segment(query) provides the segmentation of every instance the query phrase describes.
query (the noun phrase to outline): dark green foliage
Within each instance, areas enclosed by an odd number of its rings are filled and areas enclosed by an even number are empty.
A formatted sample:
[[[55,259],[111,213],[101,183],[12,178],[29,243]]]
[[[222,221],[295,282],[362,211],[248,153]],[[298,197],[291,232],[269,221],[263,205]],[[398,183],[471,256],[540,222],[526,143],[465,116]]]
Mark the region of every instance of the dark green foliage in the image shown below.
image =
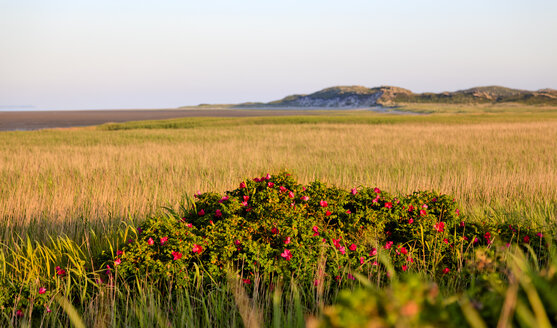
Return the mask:
[[[180,214],[148,220],[139,228],[137,237],[123,246],[120,255],[109,264],[117,267],[117,273],[127,281],[148,277],[157,283],[182,285],[200,273],[207,282],[222,281],[229,272],[238,272],[248,285],[258,277],[285,279],[295,278],[300,285],[309,285],[326,281],[342,281],[355,272],[371,277],[379,275],[382,267],[380,256],[388,257],[396,270],[426,272],[438,277],[451,276],[463,270],[464,262],[475,247],[492,245],[494,241],[519,244],[538,243],[541,237],[503,225],[493,226],[467,222],[461,218],[457,205],[452,197],[434,192],[415,192],[409,195],[394,196],[377,188],[366,187],[349,191],[327,186],[317,181],[304,186],[299,184],[287,173],[243,181],[240,187],[223,195],[208,193],[197,195],[195,203]],[[535,249],[539,255],[544,254],[545,246]]]

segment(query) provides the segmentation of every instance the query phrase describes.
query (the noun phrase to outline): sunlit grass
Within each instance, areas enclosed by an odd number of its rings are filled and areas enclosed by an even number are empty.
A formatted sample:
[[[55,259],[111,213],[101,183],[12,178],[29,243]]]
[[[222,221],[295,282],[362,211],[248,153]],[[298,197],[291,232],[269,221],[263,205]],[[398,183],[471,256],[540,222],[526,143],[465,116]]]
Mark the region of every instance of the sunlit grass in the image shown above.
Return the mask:
[[[484,104],[454,104],[432,103],[401,103],[396,110],[420,113],[450,113],[454,114],[471,113],[534,113],[553,113],[557,112],[557,106],[545,105],[528,105],[517,103],[502,103],[492,104],[488,103]]]
[[[54,266],[69,260],[76,262],[73,281],[60,280],[60,296],[68,298],[92,290],[92,298],[73,305],[79,314],[73,318],[62,297],[50,304],[52,312],[42,315],[40,323],[49,326],[68,326],[71,320],[83,320],[86,326],[244,326],[252,317],[256,324],[263,315],[265,325],[302,326],[304,315],[317,315],[325,305],[335,302],[337,290],[331,289],[320,295],[309,289],[292,292],[242,295],[234,280],[204,289],[194,285],[167,295],[139,280],[138,285],[96,285],[96,273],[82,271],[91,266],[90,259],[103,251],[114,252],[117,243],[128,239],[124,221],[140,221],[160,211],[162,206],[175,206],[196,191],[223,191],[235,188],[242,179],[287,169],[295,174],[302,184],[318,179],[340,187],[375,186],[396,192],[430,189],[454,195],[466,216],[477,221],[509,222],[528,221],[537,226],[555,225],[557,212],[557,113],[550,111],[534,114],[518,111],[502,114],[488,113],[483,114],[394,116],[363,112],[328,112],[310,116],[253,118],[200,118],[122,123],[86,128],[0,133],[0,225],[2,278],[23,282],[36,291],[40,277],[52,277]],[[15,312],[0,322],[12,322]]]
[[[0,133],[0,217],[6,233],[13,230],[41,234],[46,231],[78,233],[86,226],[98,227],[130,218],[144,218],[154,213],[162,206],[172,206],[198,190],[224,191],[245,177],[286,169],[294,173],[302,183],[317,179],[346,188],[359,185],[375,185],[395,191],[408,192],[420,189],[433,189],[454,195],[469,213],[484,216],[495,208],[514,217],[528,219],[541,216],[541,220],[554,220],[557,201],[557,153],[554,148],[557,137],[557,115],[545,113],[536,115],[387,116],[371,114],[346,113],[342,116],[269,118],[178,119],[176,124],[185,121],[191,125],[184,129],[138,129],[141,125],[160,124],[156,122],[141,122],[116,125],[125,130],[82,129]]]

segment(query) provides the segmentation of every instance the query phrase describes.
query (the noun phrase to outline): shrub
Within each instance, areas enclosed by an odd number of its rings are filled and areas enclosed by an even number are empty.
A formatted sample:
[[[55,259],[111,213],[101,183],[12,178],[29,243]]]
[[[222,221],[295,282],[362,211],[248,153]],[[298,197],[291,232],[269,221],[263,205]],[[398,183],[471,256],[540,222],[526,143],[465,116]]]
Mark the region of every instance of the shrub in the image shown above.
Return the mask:
[[[431,191],[415,192],[409,195],[395,196],[377,188],[365,187],[349,190],[330,187],[318,181],[305,185],[298,184],[290,174],[284,172],[277,175],[270,175],[241,182],[238,188],[221,195],[211,192],[196,195],[196,201],[182,213],[147,220],[138,230],[136,238],[123,246],[112,263],[122,279],[132,280],[138,277],[149,277],[158,282],[182,285],[190,280],[201,278],[206,281],[221,281],[229,271],[238,272],[248,286],[258,277],[296,278],[299,284],[317,284],[327,281],[341,282],[356,272],[369,276],[376,274],[382,267],[379,257],[387,253],[398,271],[427,271],[439,277],[449,276],[462,269],[466,251],[476,246],[491,244],[496,236],[509,237],[489,227],[467,222],[460,215],[457,204],[452,197]]]

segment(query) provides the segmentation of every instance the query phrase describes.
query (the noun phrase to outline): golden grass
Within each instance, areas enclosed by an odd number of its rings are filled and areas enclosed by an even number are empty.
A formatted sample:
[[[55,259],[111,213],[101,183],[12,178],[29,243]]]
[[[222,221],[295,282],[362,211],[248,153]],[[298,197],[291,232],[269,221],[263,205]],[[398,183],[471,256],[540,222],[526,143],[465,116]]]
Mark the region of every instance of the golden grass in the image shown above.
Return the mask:
[[[131,217],[140,218],[153,214],[160,206],[176,204],[196,191],[222,191],[236,187],[241,179],[286,169],[294,173],[302,183],[318,179],[343,187],[377,186],[388,191],[409,192],[420,189],[433,189],[453,194],[468,212],[483,210],[491,206],[519,209],[517,203],[554,207],[557,202],[557,120],[514,122],[482,122],[464,125],[431,123],[380,124],[376,125],[342,124],[217,126],[177,129],[106,131],[83,129],[0,133],[0,218],[4,227],[31,226],[35,223],[45,223],[50,228],[72,233],[76,220],[98,224],[112,222]]]
[[[459,104],[437,103],[400,103],[396,106],[400,106],[399,110],[421,113],[524,113],[557,112],[557,106],[551,105],[533,105],[517,103],[499,103],[493,104],[489,103],[481,104]]]

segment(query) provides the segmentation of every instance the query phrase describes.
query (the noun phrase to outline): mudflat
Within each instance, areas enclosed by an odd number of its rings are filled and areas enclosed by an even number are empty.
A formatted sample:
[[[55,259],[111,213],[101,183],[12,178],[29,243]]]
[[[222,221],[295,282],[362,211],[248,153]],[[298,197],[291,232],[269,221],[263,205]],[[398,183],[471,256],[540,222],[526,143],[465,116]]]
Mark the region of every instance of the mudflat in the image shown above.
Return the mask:
[[[64,111],[26,111],[22,112],[12,111],[0,111],[0,131],[21,130],[33,130],[49,128],[60,128],[86,126],[96,125],[111,122],[122,122],[144,120],[165,119],[187,117],[233,117],[266,116],[307,115],[311,115],[313,111],[297,110],[279,110],[229,109],[161,109],[159,110],[86,110]]]

